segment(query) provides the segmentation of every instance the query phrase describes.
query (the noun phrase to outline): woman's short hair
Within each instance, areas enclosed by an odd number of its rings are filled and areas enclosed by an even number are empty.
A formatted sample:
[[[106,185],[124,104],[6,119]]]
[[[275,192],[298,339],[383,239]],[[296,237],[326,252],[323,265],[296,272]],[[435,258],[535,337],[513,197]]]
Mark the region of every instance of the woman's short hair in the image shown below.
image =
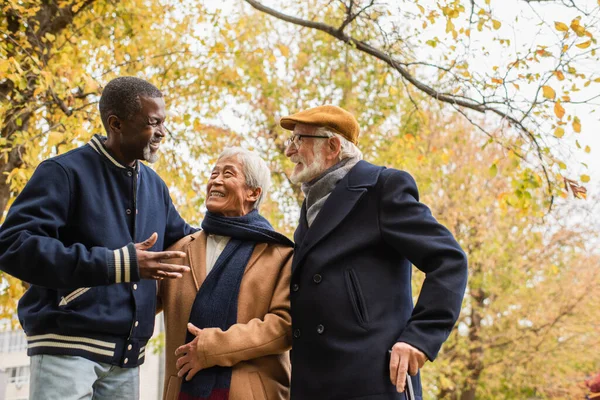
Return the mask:
[[[226,147],[221,153],[218,158],[219,159],[227,157],[237,156],[242,166],[246,183],[251,189],[262,188],[261,193],[257,200],[252,207],[257,210],[265,197],[271,185],[271,173],[267,164],[261,156],[257,152],[244,149],[240,147]]]

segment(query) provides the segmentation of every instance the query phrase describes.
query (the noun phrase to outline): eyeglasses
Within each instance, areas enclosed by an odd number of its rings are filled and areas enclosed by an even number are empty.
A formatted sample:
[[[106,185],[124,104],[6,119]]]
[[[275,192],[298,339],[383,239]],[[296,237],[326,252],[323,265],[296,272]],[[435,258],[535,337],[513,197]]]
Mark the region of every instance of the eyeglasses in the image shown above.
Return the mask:
[[[304,137],[309,138],[329,138],[332,136],[317,135],[317,136],[301,134],[294,134],[291,136],[284,142],[286,146],[287,147],[293,144],[296,148],[298,148]]]

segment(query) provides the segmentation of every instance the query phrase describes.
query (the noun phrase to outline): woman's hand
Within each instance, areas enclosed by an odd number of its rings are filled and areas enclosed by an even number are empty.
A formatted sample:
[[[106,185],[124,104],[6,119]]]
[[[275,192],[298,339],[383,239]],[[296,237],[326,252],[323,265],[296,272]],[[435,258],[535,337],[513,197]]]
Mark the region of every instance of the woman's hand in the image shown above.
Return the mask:
[[[187,326],[190,333],[192,333],[195,337],[192,341],[178,348],[175,352],[175,356],[182,356],[177,359],[176,366],[178,370],[178,377],[182,377],[187,374],[186,381],[190,381],[196,373],[203,369],[201,357],[197,349],[198,347],[199,335],[203,331],[189,322]]]

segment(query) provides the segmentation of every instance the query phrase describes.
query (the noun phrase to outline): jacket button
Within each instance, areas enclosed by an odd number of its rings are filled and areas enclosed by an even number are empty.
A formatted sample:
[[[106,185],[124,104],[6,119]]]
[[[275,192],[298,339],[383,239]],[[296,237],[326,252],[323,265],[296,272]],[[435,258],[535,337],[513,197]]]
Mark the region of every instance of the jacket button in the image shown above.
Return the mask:
[[[128,351],[132,350],[132,346],[130,343],[127,348],[127,350],[130,350]]]
[[[126,214],[130,215],[131,214],[131,210],[129,209],[127,209],[126,212]]]
[[[322,334],[324,332],[325,328],[322,324],[318,324],[320,325],[317,325],[317,332],[318,334]]]
[[[318,284],[319,283],[322,281],[322,276],[319,274],[315,274],[313,277],[313,281]]]
[[[138,287],[137,284],[134,284],[133,286],[133,290],[137,290]]]
[[[299,338],[301,336],[301,332],[300,329],[295,329],[293,333],[294,338]]]
[[[299,289],[299,285],[297,284],[293,284],[292,286],[292,290],[293,292],[297,292]]]
[[[129,172],[128,170],[127,175],[131,177],[132,176],[132,172],[130,170]]]
[[[127,364],[128,362],[128,358],[125,358],[124,360],[124,364]]]

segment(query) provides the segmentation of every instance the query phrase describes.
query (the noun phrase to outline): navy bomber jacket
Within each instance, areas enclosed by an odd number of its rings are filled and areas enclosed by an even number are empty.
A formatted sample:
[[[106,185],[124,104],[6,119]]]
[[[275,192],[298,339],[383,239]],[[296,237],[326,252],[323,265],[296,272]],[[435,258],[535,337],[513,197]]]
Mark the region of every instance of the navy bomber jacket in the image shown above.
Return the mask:
[[[174,208],[166,185],[153,170],[138,161],[135,169],[117,162],[104,145],[104,139],[96,134],[88,144],[64,154],[42,162],[11,207],[4,223],[0,228],[0,269],[32,285],[18,303],[18,315],[28,339],[28,354],[74,355],[123,367],[135,367],[143,363],[146,343],[153,333],[156,301],[156,281],[140,279],[134,243],[142,242],[154,232],[158,232],[158,240],[151,250],[160,251],[196,230],[186,224]]]

